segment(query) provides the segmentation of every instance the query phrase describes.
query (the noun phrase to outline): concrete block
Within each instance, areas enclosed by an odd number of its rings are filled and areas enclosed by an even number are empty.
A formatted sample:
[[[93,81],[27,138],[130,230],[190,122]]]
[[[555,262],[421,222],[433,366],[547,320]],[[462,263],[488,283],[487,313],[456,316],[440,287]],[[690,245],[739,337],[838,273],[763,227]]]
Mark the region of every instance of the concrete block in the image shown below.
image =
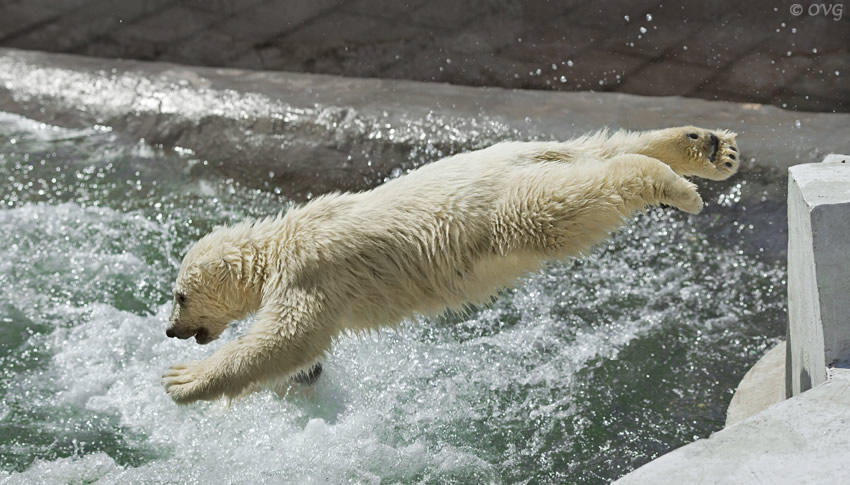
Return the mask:
[[[828,367],[846,365],[850,360],[850,291],[850,157],[841,155],[829,155],[823,163],[798,165],[789,168],[788,207],[789,235],[788,258],[788,302],[789,308],[787,384],[789,396],[796,395],[826,381]]]

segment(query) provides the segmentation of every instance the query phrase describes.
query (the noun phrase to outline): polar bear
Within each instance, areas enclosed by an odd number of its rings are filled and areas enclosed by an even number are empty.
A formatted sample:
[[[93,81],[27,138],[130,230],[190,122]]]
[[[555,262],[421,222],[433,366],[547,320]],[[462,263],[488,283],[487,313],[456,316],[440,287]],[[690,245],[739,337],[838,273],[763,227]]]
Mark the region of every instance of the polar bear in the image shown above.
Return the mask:
[[[393,325],[416,314],[429,315],[490,299],[500,288],[539,268],[544,261],[582,254],[618,227],[627,216],[650,205],[665,204],[690,213],[699,213],[704,205],[694,185],[682,176],[722,180],[734,175],[739,165],[735,133],[689,126],[643,132],[601,132],[564,142],[508,142],[438,160],[366,192],[327,194],[283,215],[217,228],[194,244],[184,257],[174,289],[174,301],[166,333],[169,337],[194,338],[202,345],[216,339],[230,322],[254,313],[257,321],[244,335],[222,347],[205,360],[171,366],[162,377],[166,393],[179,404],[241,395],[263,383],[302,372],[302,379],[313,380],[321,369],[313,366],[341,333]]]

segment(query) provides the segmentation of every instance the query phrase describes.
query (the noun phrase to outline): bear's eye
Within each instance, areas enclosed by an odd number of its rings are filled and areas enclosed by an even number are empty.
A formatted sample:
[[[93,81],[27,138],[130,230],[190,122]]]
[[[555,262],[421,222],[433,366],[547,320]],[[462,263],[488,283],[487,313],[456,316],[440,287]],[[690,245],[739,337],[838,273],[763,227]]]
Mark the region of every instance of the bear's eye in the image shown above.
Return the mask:
[[[694,133],[691,133],[687,135],[687,136],[692,139],[698,139],[698,135]]]
[[[186,301],[186,297],[184,293],[178,291],[175,295],[176,300],[178,304],[183,305],[184,305]]]

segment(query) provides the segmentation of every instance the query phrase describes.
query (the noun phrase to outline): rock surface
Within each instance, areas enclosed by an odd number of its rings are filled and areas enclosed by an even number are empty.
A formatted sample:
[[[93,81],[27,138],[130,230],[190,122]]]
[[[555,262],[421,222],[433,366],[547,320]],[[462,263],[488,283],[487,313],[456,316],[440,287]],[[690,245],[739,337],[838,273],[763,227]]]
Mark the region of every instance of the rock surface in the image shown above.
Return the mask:
[[[728,408],[725,427],[729,427],[786,399],[785,381],[786,377],[786,342],[781,342],[765,354],[745,375],[736,389]]]

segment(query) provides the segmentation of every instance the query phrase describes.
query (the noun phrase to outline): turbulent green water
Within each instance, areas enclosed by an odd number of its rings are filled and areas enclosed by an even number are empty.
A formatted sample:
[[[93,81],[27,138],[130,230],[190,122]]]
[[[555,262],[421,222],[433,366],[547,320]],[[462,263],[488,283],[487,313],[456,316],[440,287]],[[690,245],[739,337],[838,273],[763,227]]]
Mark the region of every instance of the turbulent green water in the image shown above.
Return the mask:
[[[296,389],[284,397],[260,392],[227,408],[220,402],[177,407],[163,393],[158,378],[170,364],[204,357],[251,323],[239,322],[218,341],[205,347],[164,337],[171,287],[183,250],[215,224],[284,210],[289,203],[254,174],[242,180],[227,179],[192,155],[129,143],[106,130],[63,131],[0,113],[0,402],[0,481],[11,483],[512,483],[605,483],[665,452],[721,428],[732,390],[749,365],[784,331],[783,268],[754,260],[728,244],[711,246],[687,217],[661,208],[638,217],[585,260],[558,263],[502,293],[492,305],[472,313],[404,323],[399,330],[341,339],[324,367],[326,371],[314,389]]]

